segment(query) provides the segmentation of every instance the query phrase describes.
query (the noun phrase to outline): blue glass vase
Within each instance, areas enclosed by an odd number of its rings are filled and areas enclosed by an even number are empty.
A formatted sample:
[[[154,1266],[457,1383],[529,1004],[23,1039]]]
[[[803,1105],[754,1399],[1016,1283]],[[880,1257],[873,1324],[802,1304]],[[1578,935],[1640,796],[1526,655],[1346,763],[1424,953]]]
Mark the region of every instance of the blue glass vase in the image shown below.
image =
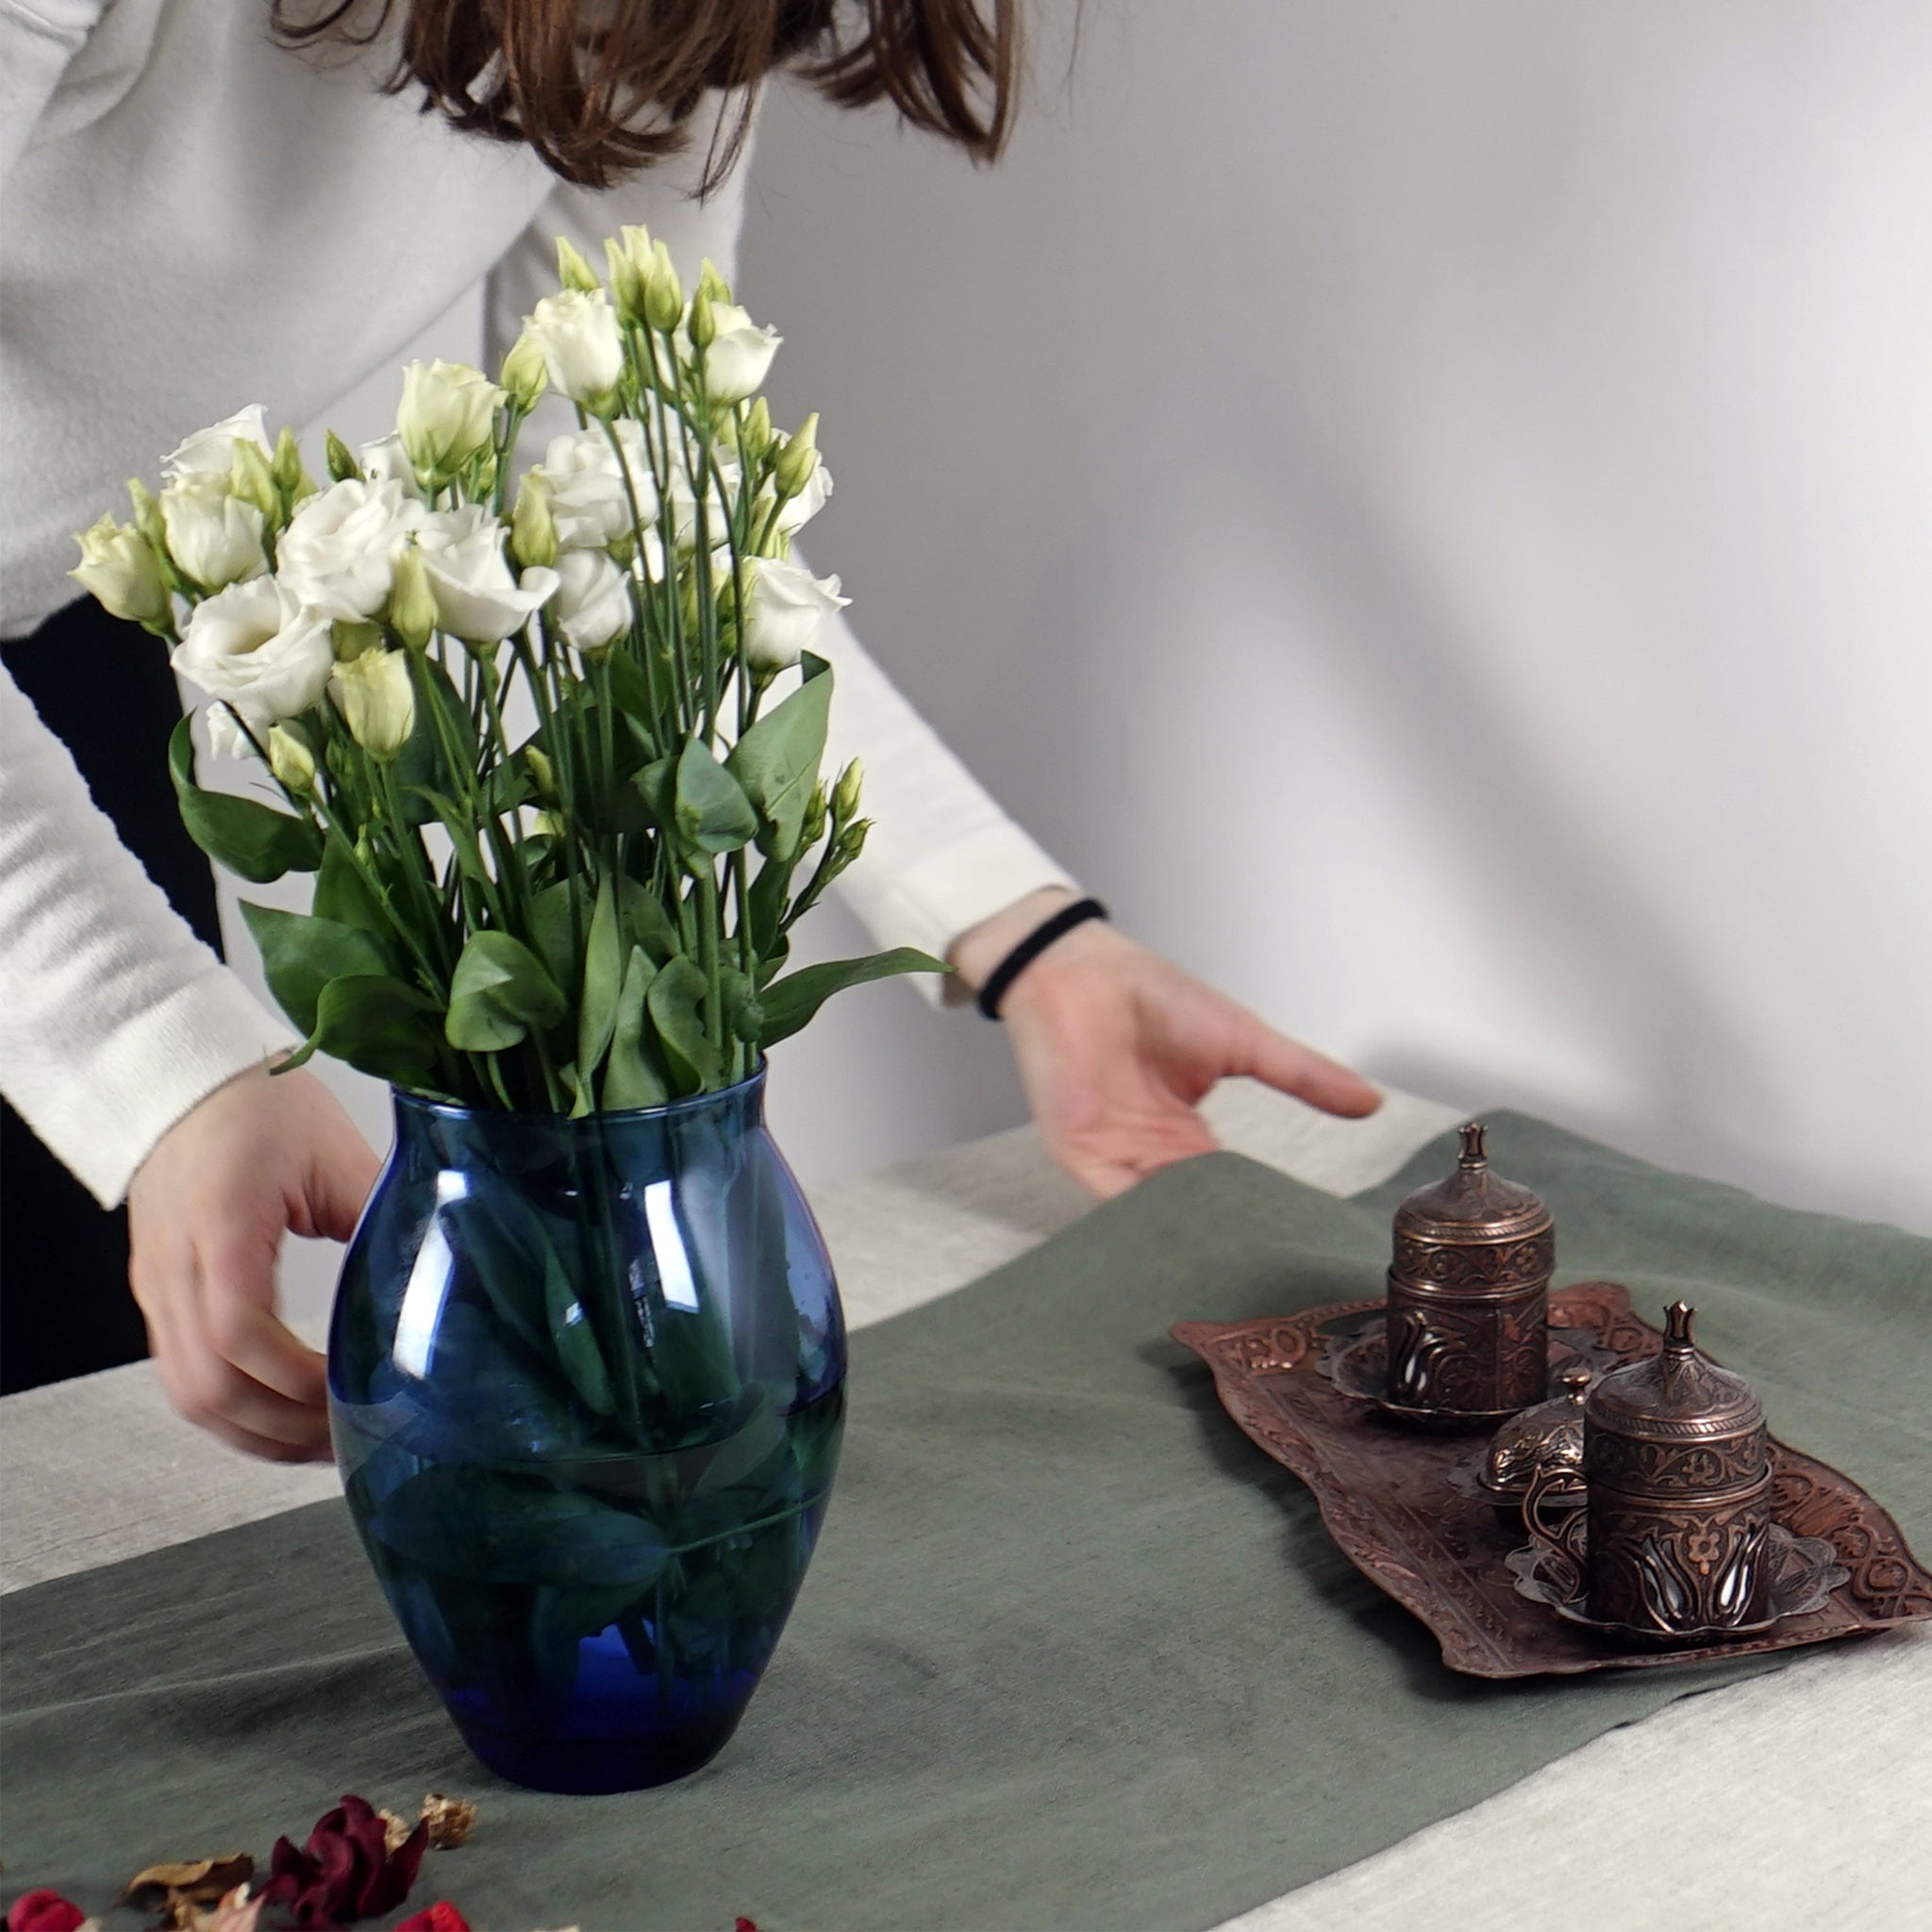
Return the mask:
[[[576,1793],[638,1789],[681,1776],[709,1760],[733,1732],[774,1650],[826,1511],[841,1433],[846,1345],[833,1270],[802,1193],[765,1128],[762,1072],[732,1089],[657,1108],[576,1119],[462,1108],[396,1092],[394,1146],[346,1256],[329,1339],[330,1417],[350,1507],[375,1571],[413,1650],[467,1743],[486,1765],[522,1785]]]

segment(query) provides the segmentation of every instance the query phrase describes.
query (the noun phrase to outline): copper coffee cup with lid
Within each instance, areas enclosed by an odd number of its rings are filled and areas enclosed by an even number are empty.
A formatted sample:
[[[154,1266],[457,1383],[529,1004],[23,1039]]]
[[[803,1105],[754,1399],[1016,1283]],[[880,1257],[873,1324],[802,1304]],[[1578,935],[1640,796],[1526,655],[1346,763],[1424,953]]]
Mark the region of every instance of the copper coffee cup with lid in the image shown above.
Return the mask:
[[[1485,1126],[1473,1121],[1462,1128],[1458,1166],[1447,1178],[1410,1193],[1396,1210],[1386,1308],[1387,1363],[1384,1406],[1398,1415],[1437,1423],[1489,1424],[1544,1400],[1548,1391],[1547,1291],[1555,1261],[1554,1215],[1538,1194],[1497,1174],[1488,1164]]]
[[[1735,1632],[1768,1621],[1772,1474],[1764,1408],[1747,1381],[1709,1361],[1691,1338],[1693,1310],[1680,1300],[1670,1307],[1660,1354],[1603,1375],[1585,1403],[1582,1471],[1586,1509],[1555,1521],[1551,1513],[1558,1472],[1541,1473],[1525,1503],[1525,1516],[1537,1540],[1575,1566],[1591,1620],[1667,1640]]]

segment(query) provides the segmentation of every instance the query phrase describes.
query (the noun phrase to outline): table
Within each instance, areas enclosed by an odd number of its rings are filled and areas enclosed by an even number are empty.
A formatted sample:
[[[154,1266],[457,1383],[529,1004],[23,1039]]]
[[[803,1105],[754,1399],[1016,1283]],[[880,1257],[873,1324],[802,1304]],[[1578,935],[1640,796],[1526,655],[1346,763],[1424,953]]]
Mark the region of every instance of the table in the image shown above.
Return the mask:
[[[1932,1924],[1932,1628],[1920,1626],[1803,1655],[1784,1671],[1678,1703],[1645,1722],[1607,1734],[1507,1791],[1356,1865],[1230,1921],[1222,1932],[1533,1931],[1683,1924],[1719,1932],[1814,1932],[1821,1926]],[[174,1417],[148,1363],[0,1399],[0,1466],[8,1476],[0,1533],[0,1591],[72,1574],[325,1498],[339,1488],[330,1467],[265,1465],[233,1454]],[[1048,1163],[1028,1128],[897,1165],[823,1191],[815,1205],[835,1257],[852,1326],[866,1325],[959,1288],[1077,1219],[1086,1198]],[[1310,1186],[1345,1195],[1380,1183],[1461,1114],[1399,1091],[1369,1122],[1340,1123],[1246,1083],[1225,1084],[1208,1107],[1224,1143]]]

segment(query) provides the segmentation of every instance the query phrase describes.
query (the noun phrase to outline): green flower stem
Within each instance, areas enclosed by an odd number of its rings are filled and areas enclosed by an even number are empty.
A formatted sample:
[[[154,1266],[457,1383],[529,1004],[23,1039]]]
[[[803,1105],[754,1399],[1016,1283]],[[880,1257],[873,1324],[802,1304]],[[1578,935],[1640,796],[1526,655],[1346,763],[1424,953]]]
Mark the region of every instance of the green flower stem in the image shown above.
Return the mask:
[[[748,912],[748,865],[744,847],[741,847],[732,853],[730,860],[735,917],[735,938],[739,967],[748,986],[754,986],[757,961],[753,947]],[[734,1031],[732,1038],[732,1076],[734,1081],[749,1075],[751,1046],[739,1039]]]
[[[708,983],[705,1001],[706,1032],[718,1047],[721,1066],[732,1063],[731,1041],[726,1038],[723,1018],[720,946],[721,915],[720,897],[713,865],[708,862],[698,875],[700,963]]]
[[[410,659],[414,681],[429,712],[446,767],[454,774],[459,774],[462,796],[451,802],[466,808],[470,816],[467,829],[474,840],[481,826],[482,815],[478,809],[475,775],[454,736],[445,708],[447,701],[442,685],[429,675],[425,664],[413,653]],[[485,872],[475,882],[489,914],[498,929],[510,929],[499,886]],[[473,919],[473,926],[481,923]]]
[[[694,718],[691,703],[691,672],[683,625],[683,613],[676,583],[677,549],[675,525],[668,488],[659,488],[659,532],[662,548],[667,624],[677,687],[677,735],[681,737],[692,728]],[[662,482],[668,484],[673,466],[669,425],[662,386],[657,376],[657,345],[649,332],[639,336],[650,355],[653,396],[657,417],[657,449],[662,457],[653,456]],[[664,336],[665,352],[675,377],[675,356],[669,333]],[[651,435],[647,410],[641,424],[648,446]]]

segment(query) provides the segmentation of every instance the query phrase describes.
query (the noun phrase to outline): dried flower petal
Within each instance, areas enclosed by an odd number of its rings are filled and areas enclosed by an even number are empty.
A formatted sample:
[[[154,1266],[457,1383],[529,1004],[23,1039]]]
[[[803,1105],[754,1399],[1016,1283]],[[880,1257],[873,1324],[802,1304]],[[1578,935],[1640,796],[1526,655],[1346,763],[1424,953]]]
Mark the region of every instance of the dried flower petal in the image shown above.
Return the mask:
[[[173,1910],[178,1899],[190,1905],[211,1906],[254,1875],[254,1859],[241,1852],[222,1857],[149,1865],[127,1883],[117,1903],[149,1910]],[[187,1920],[175,1917],[170,1923],[187,1924]]]
[[[472,1802],[446,1796],[440,1792],[430,1792],[424,1799],[421,1815],[428,1827],[428,1843],[432,1849],[456,1849],[468,1839],[475,1821],[477,1807]]]
[[[421,1820],[395,1850],[390,1849],[383,1821],[365,1799],[347,1793],[339,1806],[319,1819],[305,1847],[298,1850],[286,1836],[278,1840],[272,1855],[271,1878],[261,1896],[266,1904],[287,1906],[296,1924],[303,1927],[331,1925],[390,1911],[402,1903],[413,1884],[428,1838],[427,1823]]]
[[[472,1932],[468,1924],[455,1907],[444,1901],[438,1901],[424,1910],[400,1923],[394,1932]]]
[[[235,1889],[221,1899],[213,1911],[198,1913],[188,1924],[188,1932],[258,1932],[258,1919],[265,1901],[261,1894],[251,1896],[245,1884]]]
[[[84,1915],[78,1907],[54,1890],[42,1888],[24,1894],[9,1907],[6,1921],[6,1932],[75,1932],[84,1923]]]
[[[736,1918],[734,1932],[759,1932],[753,1921],[746,1917],[741,1915]]]
[[[375,1815],[384,1824],[386,1848],[392,1854],[406,1841],[413,1827],[412,1823],[383,1807]]]

